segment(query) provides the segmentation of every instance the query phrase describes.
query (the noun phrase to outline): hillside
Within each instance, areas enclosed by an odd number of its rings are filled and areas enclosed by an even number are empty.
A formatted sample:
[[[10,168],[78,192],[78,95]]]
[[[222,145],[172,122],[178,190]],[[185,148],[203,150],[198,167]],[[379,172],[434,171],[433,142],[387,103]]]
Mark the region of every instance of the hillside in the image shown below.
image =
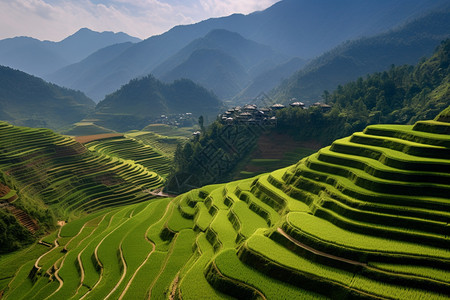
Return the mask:
[[[198,118],[200,115],[211,116],[215,117],[221,108],[221,103],[216,96],[204,88],[187,79],[177,80],[170,84],[164,83],[149,75],[143,78],[133,80],[114,93],[107,96],[104,100],[97,104],[93,118],[99,120],[94,123],[121,132],[132,130],[141,129],[147,125],[152,121],[159,120],[161,115],[170,115],[191,113]]]
[[[83,28],[72,35],[58,42],[42,41],[28,37],[17,37],[0,40],[0,65],[4,65],[16,69],[41,77],[70,64],[76,63],[98,50],[114,44],[128,42],[139,42],[140,40],[124,33],[102,32],[95,32],[86,28]]]
[[[99,210],[149,200],[155,196],[145,191],[157,189],[163,185],[169,168],[169,160],[148,146],[142,145],[132,140],[118,137],[103,141],[93,141],[88,144],[89,150],[83,145],[68,137],[56,134],[48,129],[37,129],[13,126],[4,122],[0,122],[0,187],[5,186],[12,192],[0,194],[0,224],[5,231],[0,237],[0,252],[15,250],[50,230],[54,230],[57,221],[71,220]],[[24,234],[18,234],[23,229],[17,222],[24,226],[32,222],[36,225]],[[113,153],[114,146],[120,144],[127,154]],[[102,144],[102,149],[97,148]]]
[[[52,247],[36,244],[24,252],[0,258],[0,270],[7,279],[3,281],[4,299],[88,297],[98,299],[184,298],[195,299],[261,298],[265,299],[336,298],[448,299],[450,292],[449,270],[450,260],[448,235],[450,175],[450,123],[423,120],[415,125],[376,125],[336,142],[292,166],[246,180],[204,187],[176,197],[149,201],[92,214],[75,222],[70,222],[44,240]],[[18,261],[22,267],[17,271]]]
[[[288,58],[297,57],[308,59],[319,55],[345,41],[365,36],[377,34],[399,25],[409,19],[438,8],[448,2],[444,0],[414,0],[372,1],[368,3],[355,0],[342,1],[338,4],[331,0],[312,1],[306,0],[284,0],[263,11],[245,15],[235,14],[227,17],[210,19],[191,25],[176,26],[164,34],[150,37],[142,42],[137,43],[125,51],[118,50],[112,59],[96,66],[78,69],[77,74],[61,74],[63,79],[73,76],[74,80],[58,81],[58,77],[52,76],[53,82],[72,88],[80,89],[97,102],[103,99],[105,95],[113,92],[134,78],[146,75],[194,40],[203,37],[215,29],[223,29],[240,34],[244,38],[270,47],[277,52],[285,54]],[[82,78],[81,73],[85,79],[86,86],[76,82],[77,78]]]
[[[450,6],[444,9],[418,18],[400,27],[382,34],[345,43],[313,60],[302,69],[286,80],[270,94],[277,102],[286,103],[292,98],[296,98],[311,104],[322,98],[324,90],[334,90],[338,86],[371,73],[387,70],[393,65],[416,64],[421,58],[430,56],[441,41],[450,37]]]
[[[62,88],[56,85],[48,83],[41,79],[8,67],[0,66],[0,120],[7,121],[13,124],[32,127],[44,127],[54,129],[58,129],[76,122],[82,119],[89,113],[93,111],[95,103],[81,92]]]

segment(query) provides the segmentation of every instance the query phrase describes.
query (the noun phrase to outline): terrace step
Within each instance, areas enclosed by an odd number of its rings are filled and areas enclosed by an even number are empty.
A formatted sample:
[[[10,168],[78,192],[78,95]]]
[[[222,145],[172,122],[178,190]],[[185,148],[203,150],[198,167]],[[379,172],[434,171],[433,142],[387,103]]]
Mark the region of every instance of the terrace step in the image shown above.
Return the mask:
[[[369,130],[362,133],[355,133],[349,138],[352,143],[363,145],[374,146],[390,149],[410,155],[420,157],[432,158],[439,159],[450,159],[450,149],[447,144],[444,146],[428,144],[419,143],[411,141],[395,138],[387,137],[379,135],[376,135],[378,132],[374,130]],[[372,135],[368,133],[374,133]]]
[[[420,157],[398,152],[398,151],[383,147],[367,145],[361,145],[351,141],[351,137],[336,140],[331,146],[330,150],[333,152],[370,158],[377,160],[388,166],[395,168],[406,170],[415,171],[446,173],[450,173],[450,161],[447,159],[436,159],[424,157]]]
[[[450,123],[431,120],[427,120],[427,121],[417,121],[413,127],[413,130],[418,131],[431,133],[438,134],[445,134],[450,135]]]
[[[369,126],[364,130],[364,134],[368,135],[372,135],[376,136],[383,137],[388,140],[391,138],[407,141],[411,142],[415,144],[421,144],[446,148],[450,148],[450,136],[446,135],[438,134],[416,130],[414,129],[415,125],[373,125]],[[446,124],[445,122],[440,124]]]
[[[314,173],[315,171],[322,176],[327,176],[328,173],[331,177],[342,177],[347,179],[354,183],[358,187],[375,192],[382,193],[390,193],[396,195],[405,195],[417,197],[440,197],[445,198],[447,194],[450,200],[450,185],[433,182],[419,182],[402,180],[402,174],[400,174],[396,180],[392,179],[388,180],[376,176],[371,174],[370,170],[338,165],[320,161],[318,158],[318,154],[314,154],[306,159],[304,166]],[[420,177],[414,177],[412,178],[420,180]],[[407,175],[405,175],[406,179],[409,179]],[[311,175],[313,178],[314,174]]]

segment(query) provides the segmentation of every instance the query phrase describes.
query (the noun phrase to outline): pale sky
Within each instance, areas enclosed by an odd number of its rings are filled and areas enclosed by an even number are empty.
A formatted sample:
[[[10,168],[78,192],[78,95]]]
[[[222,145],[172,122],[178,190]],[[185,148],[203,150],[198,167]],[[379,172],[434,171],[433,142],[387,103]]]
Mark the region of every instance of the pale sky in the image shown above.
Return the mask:
[[[11,0],[0,0],[0,39],[8,38],[16,36],[28,36],[43,40],[59,41],[72,34],[81,28],[86,27],[92,30],[100,32],[104,31],[123,32],[144,39],[156,34],[161,34],[176,25],[195,23],[213,17],[226,16],[235,13],[247,14],[255,11],[262,10],[281,0],[110,0]]]

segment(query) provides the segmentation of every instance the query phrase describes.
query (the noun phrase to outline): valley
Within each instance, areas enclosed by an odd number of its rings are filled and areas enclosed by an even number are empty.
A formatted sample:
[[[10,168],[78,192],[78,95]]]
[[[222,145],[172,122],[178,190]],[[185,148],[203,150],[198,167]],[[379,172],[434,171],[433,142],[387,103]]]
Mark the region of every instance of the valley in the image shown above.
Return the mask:
[[[23,35],[0,40],[0,299],[427,299],[450,299],[450,4],[444,0],[337,1],[271,0],[263,3],[184,1],[97,1],[67,2],[63,8],[87,24],[57,42]],[[67,32],[70,19],[58,1],[44,0],[24,6],[0,3],[12,15],[32,9],[23,24],[31,24],[45,15],[41,28]],[[172,28],[144,38],[141,32],[165,27],[176,19]],[[109,31],[119,25],[138,35]],[[208,17],[194,22],[193,10]],[[53,23],[63,14],[68,24]],[[244,11],[248,13],[222,14],[218,11]],[[0,25],[0,35],[10,29]]]

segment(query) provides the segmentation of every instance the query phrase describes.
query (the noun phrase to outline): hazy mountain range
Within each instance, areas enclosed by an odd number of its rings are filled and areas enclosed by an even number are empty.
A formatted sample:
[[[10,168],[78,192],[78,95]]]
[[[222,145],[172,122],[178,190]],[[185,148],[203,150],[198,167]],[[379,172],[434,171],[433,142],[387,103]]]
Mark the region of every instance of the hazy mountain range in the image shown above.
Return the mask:
[[[422,58],[429,57],[440,43],[442,41],[450,37],[450,8],[437,12],[431,13],[408,23],[396,29],[375,36],[347,42],[318,57],[281,84],[271,95],[277,101],[286,103],[292,98],[298,98],[308,103],[319,101],[325,89],[331,91],[340,85],[371,73],[386,70],[392,65],[401,65],[405,64],[414,65]]]
[[[227,17],[210,19],[191,25],[177,26],[162,35],[154,36],[128,47],[119,47],[108,50],[109,58],[93,64],[79,63],[83,67],[73,66],[44,77],[58,84],[83,91],[96,101],[103,99],[105,95],[111,93],[130,80],[134,78],[156,72],[160,74],[171,72],[175,66],[164,63],[196,39],[202,38],[215,29],[223,29],[237,33],[245,39],[270,47],[275,52],[284,55],[286,59],[282,63],[293,57],[309,59],[319,55],[344,41],[383,32],[427,11],[435,9],[447,1],[441,0],[404,0],[362,1],[354,0],[336,1],[324,0],[320,1],[294,0],[284,0],[263,11],[245,15],[236,14]],[[170,69],[161,70],[164,65],[173,67]],[[210,62],[205,58],[204,63]],[[199,70],[204,66],[198,65]],[[92,57],[86,59],[93,61]],[[285,74],[285,78],[291,74]]]
[[[42,41],[29,37],[17,37],[0,40],[0,65],[8,66],[41,77],[57,70],[67,65],[75,63],[85,58],[94,52],[104,47],[119,43],[128,42],[138,42],[141,40],[121,32],[120,33],[106,32],[99,33],[86,28],[83,28],[72,35],[58,42]]]

